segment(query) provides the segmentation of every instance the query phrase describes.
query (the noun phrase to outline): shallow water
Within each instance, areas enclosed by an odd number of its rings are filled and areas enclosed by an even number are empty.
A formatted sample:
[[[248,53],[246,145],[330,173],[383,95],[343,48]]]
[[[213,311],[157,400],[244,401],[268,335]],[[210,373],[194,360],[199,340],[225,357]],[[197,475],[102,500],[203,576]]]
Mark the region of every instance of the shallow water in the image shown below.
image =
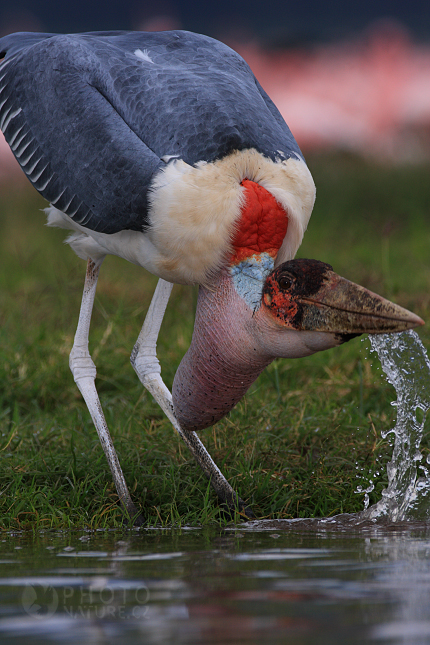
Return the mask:
[[[352,529],[346,516],[343,521],[253,523],[225,530],[137,530],[121,533],[46,533],[32,537],[18,533],[5,535],[0,543],[0,643],[84,643],[101,645],[107,643],[199,643],[265,643],[324,644],[387,643],[430,644],[430,524],[414,523],[379,526],[373,521]]]

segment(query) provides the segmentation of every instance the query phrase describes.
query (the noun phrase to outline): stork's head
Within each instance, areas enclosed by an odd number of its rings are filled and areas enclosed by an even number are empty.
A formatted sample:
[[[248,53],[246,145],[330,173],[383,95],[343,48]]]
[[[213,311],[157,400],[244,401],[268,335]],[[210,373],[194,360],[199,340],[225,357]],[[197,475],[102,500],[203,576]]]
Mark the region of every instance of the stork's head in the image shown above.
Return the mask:
[[[267,234],[267,226],[260,235],[258,228],[264,218],[257,214],[254,219],[245,213],[233,240],[233,250],[227,266],[219,273],[214,289],[200,288],[192,343],[177,372],[173,386],[173,400],[178,419],[185,430],[199,430],[213,424],[230,411],[265,367],[276,357],[299,358],[339,345],[362,333],[400,332],[423,324],[421,318],[374,293],[337,275],[330,265],[316,260],[298,259],[290,260],[274,267],[276,254],[285,236],[288,220],[268,197],[263,209],[271,208],[272,233]],[[251,187],[254,194],[262,203],[267,196]]]
[[[338,345],[364,333],[379,333],[400,332],[423,324],[422,319],[407,310],[356,284],[351,282],[335,273],[330,265],[320,261],[307,259],[295,259],[284,263],[269,273],[263,284],[261,304],[255,315],[261,328],[265,330],[262,341],[268,352],[273,351],[278,357],[294,357],[309,354]]]

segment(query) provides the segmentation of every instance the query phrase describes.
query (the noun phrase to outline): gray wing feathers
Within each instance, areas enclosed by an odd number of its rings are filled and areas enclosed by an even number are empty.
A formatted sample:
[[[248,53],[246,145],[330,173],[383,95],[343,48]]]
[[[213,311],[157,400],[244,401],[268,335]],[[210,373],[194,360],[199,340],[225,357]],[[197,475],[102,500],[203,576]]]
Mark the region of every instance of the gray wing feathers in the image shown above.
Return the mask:
[[[101,232],[111,233],[124,229],[142,230],[147,223],[147,191],[153,174],[163,163],[130,128],[111,104],[92,83],[91,72],[91,56],[87,67],[78,64],[83,57],[79,42],[74,41],[66,47],[63,38],[56,37],[40,42],[26,52],[26,65],[20,64],[20,52],[6,59],[0,68],[0,104],[0,126],[19,163],[30,180],[45,198],[80,224]]]
[[[17,32],[0,38],[0,56],[6,54],[8,58],[25,49],[45,39],[55,36],[55,34],[49,33]]]
[[[6,52],[6,58],[0,65],[0,120],[7,140],[26,174],[43,196],[78,222],[94,230],[110,233],[126,228],[140,230],[147,225],[148,194],[153,176],[164,165],[163,158],[180,158],[190,164],[222,158],[235,150],[254,148],[275,161],[281,149],[286,158],[302,156],[297,144],[276,108],[259,85],[245,61],[230,48],[210,38],[184,32],[135,33],[105,32],[62,36],[47,34],[17,34],[0,39],[0,52]]]

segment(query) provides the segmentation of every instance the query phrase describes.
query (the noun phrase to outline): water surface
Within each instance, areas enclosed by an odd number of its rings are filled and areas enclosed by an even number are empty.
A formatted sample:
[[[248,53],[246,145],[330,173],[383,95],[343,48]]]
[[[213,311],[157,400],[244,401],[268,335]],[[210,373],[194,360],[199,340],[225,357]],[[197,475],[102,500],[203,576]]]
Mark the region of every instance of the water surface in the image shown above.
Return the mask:
[[[342,521],[253,523],[228,529],[133,530],[122,533],[106,532],[84,533],[48,532],[34,536],[16,533],[3,535],[0,542],[0,643],[84,643],[101,645],[111,643],[199,643],[262,643],[326,644],[384,643],[430,644],[430,523],[413,523],[379,526],[372,521],[355,528]]]

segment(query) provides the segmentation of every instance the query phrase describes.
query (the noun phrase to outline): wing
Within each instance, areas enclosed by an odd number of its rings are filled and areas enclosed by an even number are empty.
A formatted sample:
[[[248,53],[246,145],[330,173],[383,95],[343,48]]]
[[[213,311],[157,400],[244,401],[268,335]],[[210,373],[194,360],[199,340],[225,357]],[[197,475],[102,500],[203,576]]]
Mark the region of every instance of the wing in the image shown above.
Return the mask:
[[[146,222],[147,202],[147,191],[152,175],[163,163],[132,130],[100,90],[101,84],[95,82],[99,68],[98,61],[78,38],[52,36],[8,55],[0,69],[0,126],[19,163],[32,183],[46,199],[81,225],[102,232],[111,233],[124,229],[142,230]]]
[[[234,150],[254,148],[274,161],[282,150],[285,158],[302,156],[291,133],[279,113],[258,85],[250,69],[239,55],[215,40],[185,32],[101,32],[75,35],[16,34],[0,39],[0,51],[7,55],[0,66],[0,126],[19,163],[30,180],[45,198],[80,224],[96,231],[111,233],[124,229],[142,230],[147,223],[148,195],[153,177],[172,158],[180,158],[190,164],[222,158]]]

